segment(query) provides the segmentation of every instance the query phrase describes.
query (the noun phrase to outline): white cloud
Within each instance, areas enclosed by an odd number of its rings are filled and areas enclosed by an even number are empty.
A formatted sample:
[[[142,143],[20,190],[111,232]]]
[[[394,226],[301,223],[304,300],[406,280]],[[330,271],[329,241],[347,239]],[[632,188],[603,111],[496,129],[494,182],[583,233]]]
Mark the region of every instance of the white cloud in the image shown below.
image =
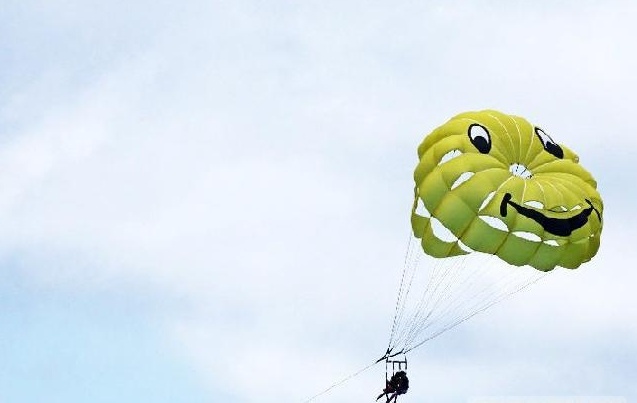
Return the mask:
[[[198,364],[205,382],[235,394],[238,401],[286,401],[305,396],[381,354],[398,281],[401,248],[408,230],[412,169],[420,136],[461,110],[495,107],[539,121],[558,140],[570,145],[604,177],[620,174],[599,172],[611,160],[623,169],[622,178],[635,176],[629,162],[615,158],[635,143],[627,118],[635,86],[632,46],[634,6],[621,3],[564,7],[472,4],[317,3],[265,5],[248,1],[223,5],[204,5],[177,13],[174,22],[162,14],[173,9],[165,4],[144,23],[142,2],[123,28],[140,41],[120,53],[111,49],[115,61],[90,72],[98,78],[74,83],[58,62],[52,74],[43,68],[41,81],[20,87],[2,106],[2,120],[15,129],[0,151],[0,235],[4,255],[19,252],[33,280],[56,287],[117,289],[123,285],[181,302],[186,308],[165,313],[166,327],[179,347]],[[506,309],[500,308],[471,330],[489,336],[533,341],[527,330],[562,348],[571,337],[584,346],[589,334],[602,337],[608,328],[634,335],[630,267],[632,230],[620,231],[623,222],[634,222],[634,213],[621,217],[623,183],[599,183],[609,194],[604,245],[595,264],[603,267],[555,276]],[[515,356],[478,368],[464,362],[435,369],[424,353],[414,360],[414,372],[422,362],[429,372],[421,375],[433,389],[420,389],[424,397],[430,392],[442,399],[462,379],[461,392],[484,393],[512,384],[515,375],[502,368],[523,366]],[[108,27],[93,28],[69,11],[61,24],[90,31],[98,43],[128,43],[123,33],[110,42]],[[292,370],[295,385],[280,393],[280,381]],[[378,382],[369,377],[362,396],[373,395]],[[336,402],[346,393],[361,397],[361,389],[333,393]],[[539,357],[528,373],[538,373],[544,361]],[[454,356],[452,343],[435,345]],[[50,97],[60,100],[55,106],[41,101]]]

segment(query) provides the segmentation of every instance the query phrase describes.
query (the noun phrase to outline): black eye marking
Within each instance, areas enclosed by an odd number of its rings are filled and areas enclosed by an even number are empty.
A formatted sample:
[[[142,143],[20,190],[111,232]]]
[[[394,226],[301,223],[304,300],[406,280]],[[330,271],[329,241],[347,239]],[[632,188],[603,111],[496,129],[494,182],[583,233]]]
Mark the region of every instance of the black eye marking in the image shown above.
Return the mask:
[[[552,138],[541,129],[535,126],[535,132],[538,137],[542,143],[545,150],[556,157],[562,159],[564,155],[563,151],[559,145],[552,140]]]
[[[468,135],[471,142],[478,150],[481,153],[486,154],[490,152],[491,146],[491,140],[490,135],[488,131],[484,126],[477,124],[471,124],[468,129]]]

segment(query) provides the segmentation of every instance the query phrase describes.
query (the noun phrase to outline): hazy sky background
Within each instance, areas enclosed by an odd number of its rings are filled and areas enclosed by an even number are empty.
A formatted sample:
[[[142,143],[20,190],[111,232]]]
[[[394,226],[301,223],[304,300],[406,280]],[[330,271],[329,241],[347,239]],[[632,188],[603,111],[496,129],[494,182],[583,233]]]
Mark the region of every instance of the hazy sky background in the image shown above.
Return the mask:
[[[602,247],[596,259],[575,272],[558,272],[531,290],[423,346],[410,356],[411,389],[404,402],[464,402],[476,396],[611,395],[637,400],[636,193],[635,124],[637,5],[629,1],[206,1],[73,1],[0,0],[0,402],[299,402],[379,357],[386,345],[409,225],[416,148],[426,133],[460,111],[493,108],[525,117],[580,154],[582,164],[596,176],[606,206]],[[379,365],[317,402],[372,401],[383,385],[384,371]]]

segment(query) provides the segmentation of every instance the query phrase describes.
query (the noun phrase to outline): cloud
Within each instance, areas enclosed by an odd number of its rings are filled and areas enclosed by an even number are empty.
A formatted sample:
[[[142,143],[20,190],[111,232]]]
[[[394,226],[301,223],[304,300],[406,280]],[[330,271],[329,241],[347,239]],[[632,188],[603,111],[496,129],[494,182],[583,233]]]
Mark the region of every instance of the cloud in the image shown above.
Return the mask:
[[[32,281],[63,290],[126,288],[173,302],[164,317],[166,332],[201,371],[202,381],[243,401],[287,401],[308,395],[379,356],[385,346],[407,231],[416,145],[426,133],[460,110],[493,107],[528,117],[545,127],[556,140],[572,146],[599,180],[607,204],[604,246],[590,269],[557,275],[505,308],[500,306],[461,334],[465,343],[491,339],[529,344],[536,339],[554,346],[536,354],[565,358],[582,350],[563,350],[573,339],[584,351],[592,336],[624,340],[634,335],[630,265],[634,235],[626,185],[635,176],[628,151],[635,141],[627,122],[634,86],[634,57],[630,52],[634,7],[623,3],[548,6],[472,3],[395,4],[351,2],[266,5],[248,1],[222,5],[193,3],[179,11],[166,2],[150,8],[146,2],[135,2],[133,11],[122,14],[120,4],[93,9],[72,2],[41,28],[59,48],[70,38],[88,36],[59,54],[48,50],[44,35],[16,25],[9,29],[31,39],[32,50],[11,49],[14,59],[48,62],[26,74],[9,71],[16,79],[1,107],[2,134],[9,133],[0,152],[0,232],[2,257],[17,256]],[[493,345],[459,353],[453,337],[446,343],[435,341],[444,356],[416,355],[414,370],[429,386],[415,393],[434,394],[441,402],[455,386],[459,397],[502,390],[536,393],[532,385],[550,385],[550,391],[571,393],[540,370],[546,361],[530,352],[487,361],[479,351],[497,351]],[[329,398],[336,400],[378,387],[376,377],[368,377]],[[598,376],[621,393],[629,393],[628,383],[614,383],[597,368],[586,379]],[[584,366],[594,363],[603,347],[596,343],[595,350],[570,363]],[[43,20],[42,15],[12,7],[15,15]],[[98,44],[98,62],[82,62]],[[574,375],[564,382],[574,388],[586,385]],[[281,392],[281,381],[291,375],[294,384]],[[505,368],[525,372],[528,383]],[[558,365],[554,372],[564,377],[568,367]],[[633,347],[616,344],[613,354]],[[610,373],[618,375],[625,367],[618,364]]]

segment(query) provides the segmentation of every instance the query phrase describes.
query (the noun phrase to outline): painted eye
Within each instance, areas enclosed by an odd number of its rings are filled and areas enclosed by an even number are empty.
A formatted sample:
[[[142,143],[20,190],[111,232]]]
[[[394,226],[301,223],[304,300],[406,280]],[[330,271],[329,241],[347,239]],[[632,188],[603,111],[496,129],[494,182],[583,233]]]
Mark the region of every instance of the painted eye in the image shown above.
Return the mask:
[[[491,140],[490,135],[486,128],[481,125],[477,124],[471,124],[468,129],[468,135],[471,142],[476,148],[481,153],[486,154],[490,152],[491,146]]]
[[[541,129],[535,126],[535,132],[538,137],[542,143],[545,150],[556,157],[561,159],[564,155],[563,151],[559,145],[552,140],[552,138]]]

